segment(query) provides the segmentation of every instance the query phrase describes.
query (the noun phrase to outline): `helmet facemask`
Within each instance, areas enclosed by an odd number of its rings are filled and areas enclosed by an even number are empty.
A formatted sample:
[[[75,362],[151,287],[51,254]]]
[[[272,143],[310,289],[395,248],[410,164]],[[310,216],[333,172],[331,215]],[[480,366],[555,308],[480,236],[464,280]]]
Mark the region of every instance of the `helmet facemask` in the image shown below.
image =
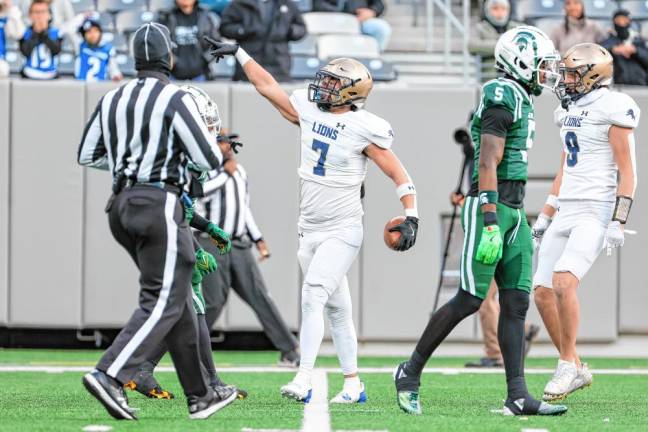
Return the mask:
[[[325,70],[321,70],[316,73],[313,83],[309,84],[308,91],[308,100],[317,104],[318,108],[324,111],[329,111],[331,108],[349,105],[354,109],[354,104],[358,99],[351,99],[352,95],[348,94],[348,90],[356,84],[351,78],[340,76]]]
[[[216,137],[220,134],[222,122],[216,104],[210,102],[201,112],[201,116],[203,120],[207,126],[209,131]]]
[[[554,55],[550,55],[539,59],[537,67],[534,72],[535,77],[534,94],[537,96],[541,94],[543,89],[547,89],[555,93],[557,90],[562,80],[560,69],[560,57],[557,53]]]

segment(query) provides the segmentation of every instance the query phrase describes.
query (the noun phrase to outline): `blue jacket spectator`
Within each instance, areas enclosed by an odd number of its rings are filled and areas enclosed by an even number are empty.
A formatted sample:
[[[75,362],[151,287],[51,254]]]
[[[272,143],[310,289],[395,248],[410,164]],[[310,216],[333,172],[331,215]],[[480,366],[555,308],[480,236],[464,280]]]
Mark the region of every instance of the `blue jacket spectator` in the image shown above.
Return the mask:
[[[75,78],[79,80],[90,81],[105,81],[111,79],[117,81],[123,78],[116,63],[114,57],[114,49],[111,43],[101,43],[102,35],[102,29],[100,23],[92,19],[86,19],[83,24],[79,29],[79,32],[83,38],[75,64]]]
[[[61,52],[62,36],[57,28],[50,27],[51,15],[49,9],[49,3],[45,0],[33,0],[29,10],[29,17],[32,24],[25,32],[20,42],[20,49],[26,60],[22,72],[23,77],[27,78],[45,80],[50,79],[54,79],[58,77],[58,62],[57,55]]]
[[[6,41],[8,38],[18,40],[24,35],[25,27],[22,21],[22,15],[19,8],[12,5],[10,0],[0,0],[0,78],[6,78],[9,74],[9,66],[5,59],[6,55]]]

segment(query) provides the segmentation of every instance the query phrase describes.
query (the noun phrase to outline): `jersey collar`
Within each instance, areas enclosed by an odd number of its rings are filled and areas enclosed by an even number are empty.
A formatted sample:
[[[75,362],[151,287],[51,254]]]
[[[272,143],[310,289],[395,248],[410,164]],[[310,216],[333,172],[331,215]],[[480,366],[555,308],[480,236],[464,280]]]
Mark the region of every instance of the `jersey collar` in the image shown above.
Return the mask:
[[[575,102],[575,105],[580,107],[588,105],[594,102],[609,92],[608,88],[599,88],[590,92]]]
[[[500,77],[499,80],[502,80],[512,84],[520,91],[526,100],[530,103],[532,103],[530,96],[528,92],[524,87],[514,80],[509,78],[504,77]]]

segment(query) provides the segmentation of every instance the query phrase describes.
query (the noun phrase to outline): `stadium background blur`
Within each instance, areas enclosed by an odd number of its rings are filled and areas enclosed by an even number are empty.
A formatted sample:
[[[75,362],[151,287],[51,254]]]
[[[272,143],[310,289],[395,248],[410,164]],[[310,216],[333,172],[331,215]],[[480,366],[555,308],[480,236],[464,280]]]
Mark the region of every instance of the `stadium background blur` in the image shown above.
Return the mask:
[[[85,83],[71,79],[74,55],[73,43],[65,41],[59,63],[60,79],[46,82],[18,79],[22,61],[15,42],[8,41],[8,60],[13,76],[0,82],[0,346],[104,346],[126,321],[136,304],[136,271],[129,258],[111,238],[103,210],[111,185],[108,174],[80,168],[74,160],[83,125],[100,96],[118,83]],[[299,0],[308,32],[304,39],[290,44],[293,61],[291,74],[295,82],[286,84],[288,90],[301,86],[328,57],[357,56],[370,68],[377,82],[366,107],[389,120],[395,129],[395,147],[417,184],[423,226],[415,249],[402,255],[389,250],[382,243],[383,223],[400,212],[391,187],[372,166],[366,181],[364,248],[349,274],[360,341],[413,342],[431,313],[450,211],[448,196],[455,186],[461,159],[460,147],[453,143],[453,130],[466,125],[469,112],[477,99],[481,72],[480,60],[468,52],[470,31],[481,18],[480,5],[454,0],[390,0],[383,18],[390,24],[393,34],[384,53],[373,38],[361,34],[359,24],[352,15],[333,13],[309,13],[310,2]],[[214,81],[198,84],[216,100],[226,127],[240,134],[246,145],[239,157],[250,175],[253,210],[274,255],[261,266],[271,293],[292,330],[298,330],[300,274],[296,258],[298,129],[286,124],[247,84],[230,82],[234,66],[232,61],[218,63]],[[648,237],[647,202],[641,198],[648,189],[648,180],[639,173],[638,191],[629,228],[639,231],[613,257],[601,256],[580,289],[582,305],[581,341],[613,342],[625,334],[648,334],[645,312],[648,301],[648,288],[643,268]],[[117,58],[125,78],[135,75],[128,45],[129,35],[159,9],[172,6],[173,2],[136,0],[72,1],[75,12],[97,11],[107,37],[117,49]],[[531,151],[527,209],[532,216],[539,212],[559,162],[561,144],[552,114],[558,100],[551,94],[536,99],[536,143]],[[227,346],[249,348],[266,346],[254,315],[238,298],[232,298],[215,328],[214,339]],[[538,25],[547,31],[563,22],[561,1],[527,0],[514,4],[516,18]],[[586,0],[587,16],[608,29],[613,12],[621,7],[631,10],[637,27],[648,17],[648,3],[641,1]],[[440,302],[449,298],[457,287],[461,230],[457,224]],[[479,319],[470,317],[451,336],[450,341],[480,341]],[[642,146],[648,139],[648,129],[641,125],[637,131],[637,154],[640,168],[648,153]],[[623,88],[642,107],[648,107],[648,90],[640,87]],[[530,320],[541,322],[532,304]],[[543,329],[540,340],[548,340]]]

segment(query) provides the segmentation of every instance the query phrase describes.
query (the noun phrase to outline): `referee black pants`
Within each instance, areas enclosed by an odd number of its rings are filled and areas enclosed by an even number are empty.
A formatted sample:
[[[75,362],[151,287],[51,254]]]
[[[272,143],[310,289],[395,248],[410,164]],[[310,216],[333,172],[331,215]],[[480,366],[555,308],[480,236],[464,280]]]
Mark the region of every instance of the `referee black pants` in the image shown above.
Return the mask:
[[[295,350],[298,345],[297,340],[287,327],[268,292],[256,260],[251,251],[251,243],[234,240],[230,254],[219,255],[215,246],[208,238],[204,238],[198,234],[199,241],[203,248],[215,256],[218,264],[217,272],[204,276],[202,283],[203,293],[206,305],[206,317],[208,328],[212,328],[222,311],[227,301],[231,287],[253,310],[257,316],[266,334],[276,348],[283,353]]]
[[[151,352],[164,341],[168,347],[185,395],[203,395],[208,391],[201,373],[198,347],[196,318],[191,301],[191,276],[195,258],[192,235],[185,221],[184,211],[178,196],[154,186],[136,185],[118,194],[108,211],[110,228],[114,237],[129,253],[140,271],[140,286],[139,307],[102,357],[96,367],[122,383],[130,381]]]

